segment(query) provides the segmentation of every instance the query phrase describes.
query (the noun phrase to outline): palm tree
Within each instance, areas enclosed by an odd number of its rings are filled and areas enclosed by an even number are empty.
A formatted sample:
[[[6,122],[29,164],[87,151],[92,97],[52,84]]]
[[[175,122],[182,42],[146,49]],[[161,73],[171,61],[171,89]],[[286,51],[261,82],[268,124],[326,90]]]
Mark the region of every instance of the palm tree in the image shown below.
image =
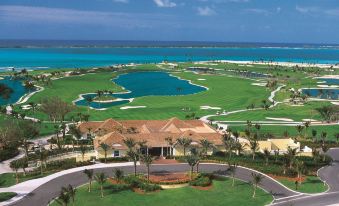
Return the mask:
[[[297,125],[296,128],[300,138],[301,138],[303,129],[304,129],[304,126],[302,125]]]
[[[252,198],[254,198],[256,194],[256,190],[258,186],[262,181],[264,177],[260,174],[253,173],[251,174],[252,176],[252,183],[251,181],[253,188],[253,193]]]
[[[76,188],[74,188],[70,183],[66,189],[66,187],[62,187],[62,191],[65,193],[68,193],[70,197],[71,200],[72,198],[72,204],[74,205],[75,202]]]
[[[100,186],[101,196],[102,199],[104,196],[103,189],[103,185],[106,181],[107,180],[105,175],[102,171],[102,173],[97,174],[95,177],[96,180]]]
[[[295,158],[297,154],[297,148],[291,149],[293,148],[288,147],[287,154],[286,152],[285,156],[287,159],[289,163],[289,168],[291,169],[293,164],[295,160]]]
[[[71,195],[67,192],[64,191],[64,189],[62,189],[57,199],[54,200],[60,205],[64,206],[68,206],[69,202],[70,204],[71,199]]]
[[[19,180],[18,171],[21,166],[19,161],[17,160],[13,160],[15,161],[10,162],[10,165],[11,169],[15,171],[16,180],[16,184],[20,183],[19,182]]]
[[[105,143],[101,143],[100,146],[103,150],[104,152],[105,163],[107,163],[107,153],[110,148],[110,146],[109,145]]]
[[[179,138],[177,140],[177,144],[183,147],[184,156],[186,156],[186,148],[187,148],[191,145],[192,141],[192,139],[184,137]]]
[[[149,182],[150,171],[150,167],[153,162],[153,159],[151,155],[147,154],[148,155],[143,155],[141,159],[142,161],[145,165],[147,169],[147,179]]]
[[[235,176],[238,165],[238,164],[234,159],[233,163],[229,162],[228,164],[229,166],[228,170],[231,174],[232,178],[232,187],[234,187],[235,181]]]
[[[307,137],[307,129],[310,127],[311,123],[310,121],[307,121],[303,123],[303,124],[305,128],[305,134],[304,135],[306,139]]]
[[[252,152],[252,157],[253,161],[255,159],[255,155],[258,149],[259,149],[259,145],[258,141],[254,138],[251,140],[250,141],[250,148]]]
[[[85,96],[84,98],[87,104],[88,108],[87,111],[88,109],[88,115],[89,113],[90,105],[93,101],[93,98],[90,96]]]
[[[257,135],[259,136],[259,132],[261,128],[261,125],[257,123],[256,122],[255,127],[257,131]]]
[[[133,161],[134,165],[134,174],[136,177],[137,173],[137,161],[138,161],[140,156],[138,151],[128,150],[126,154],[128,158],[132,161]]]
[[[325,145],[322,146],[323,158],[323,162],[325,162],[326,158],[326,154],[329,149],[329,147]]]
[[[237,140],[234,146],[234,148],[237,152],[237,155],[239,155],[244,151],[245,147],[246,146],[242,144],[238,141]]]
[[[116,182],[120,183],[124,176],[124,171],[118,168],[114,170],[113,169],[114,178],[118,181]]]
[[[132,138],[127,138],[123,140],[124,144],[128,147],[129,150],[133,150],[137,144],[137,142]]]
[[[297,172],[298,176],[297,174],[298,179],[300,179],[305,167],[304,162],[297,159],[294,164],[295,164],[295,168]]]
[[[323,147],[325,145],[325,141],[327,136],[327,132],[324,132],[324,130],[321,134],[322,143]]]
[[[82,144],[81,143],[79,148],[82,156],[82,161],[84,161],[85,153],[86,155],[88,148],[84,145]]]
[[[194,166],[197,164],[197,157],[194,155],[190,155],[186,157],[186,160],[188,164],[191,168],[190,175],[191,173],[191,180],[193,177]]]
[[[86,174],[89,181],[88,192],[91,192],[92,181],[94,176],[94,172],[91,168],[90,170],[86,169],[84,170],[84,174]]]
[[[265,165],[267,166],[268,165],[268,161],[270,156],[270,152],[266,147],[263,152],[264,152],[265,160]]]
[[[43,173],[43,165],[46,160],[47,160],[48,156],[47,151],[45,150],[39,149],[41,150],[37,150],[36,153],[37,157],[38,156],[40,163],[40,170],[42,176]],[[47,165],[46,163],[45,165]]]
[[[274,150],[275,162],[277,162],[280,152],[280,149],[276,149],[278,150]]]
[[[224,134],[222,137],[222,142],[226,151],[226,153],[228,153],[230,159],[232,155],[232,151],[235,147],[235,142],[233,138],[232,139],[231,135],[227,134]]]
[[[202,147],[202,153],[204,156],[205,157],[207,156],[208,150],[208,149],[213,148],[213,144],[208,140],[206,139],[202,139],[200,140],[200,144]]]
[[[238,139],[240,135],[238,131],[234,131],[233,133],[232,131],[233,136],[234,136],[236,141],[238,141]]]

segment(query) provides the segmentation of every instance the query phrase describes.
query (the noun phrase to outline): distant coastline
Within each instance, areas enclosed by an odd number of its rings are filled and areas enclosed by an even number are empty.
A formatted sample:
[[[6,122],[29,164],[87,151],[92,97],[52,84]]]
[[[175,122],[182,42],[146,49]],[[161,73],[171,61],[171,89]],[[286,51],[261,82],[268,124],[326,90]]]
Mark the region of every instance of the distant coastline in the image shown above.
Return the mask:
[[[104,67],[122,64],[142,64],[168,62],[187,62],[210,61],[219,61],[223,60],[241,62],[239,63],[254,62],[277,62],[289,64],[318,65],[339,65],[339,45],[332,44],[294,44],[272,43],[253,43],[199,42],[172,42],[150,41],[72,41],[50,40],[0,40],[0,71],[7,71],[13,68],[17,70],[25,69],[31,70],[87,68]]]
[[[92,48],[141,48],[160,48],[164,47],[171,48],[283,48],[308,49],[306,48],[315,49],[339,49],[339,44],[329,44],[307,43],[279,43],[269,42],[265,43],[259,42],[224,42],[202,41],[141,41],[107,40],[13,40],[0,40],[0,48]]]

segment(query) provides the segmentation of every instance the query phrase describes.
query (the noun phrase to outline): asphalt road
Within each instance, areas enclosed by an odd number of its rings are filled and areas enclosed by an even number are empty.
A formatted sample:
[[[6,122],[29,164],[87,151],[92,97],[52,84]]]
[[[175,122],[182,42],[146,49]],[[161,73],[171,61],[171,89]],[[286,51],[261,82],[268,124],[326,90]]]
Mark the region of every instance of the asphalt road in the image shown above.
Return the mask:
[[[74,186],[79,186],[84,184],[88,181],[86,176],[81,172],[76,172],[74,173],[68,174],[57,178],[50,181],[41,186],[28,195],[12,205],[25,206],[45,206],[50,201],[59,195],[61,187],[70,184]],[[265,176],[260,186],[261,187],[272,194],[276,198],[282,198],[297,194],[292,191],[282,186],[270,178]],[[190,170],[187,164],[174,164],[170,165],[155,165],[151,166],[151,171],[154,172],[185,172]],[[209,172],[215,172],[223,175],[227,175],[227,166],[223,165],[213,164],[200,164],[200,171]],[[236,174],[236,178],[240,179],[247,182],[251,181],[252,178],[251,175],[254,171],[244,168],[238,167]],[[104,172],[108,177],[113,175],[112,168],[105,168],[103,169],[96,169],[95,172]],[[126,174],[134,172],[134,167],[132,166],[119,167],[124,170]],[[145,172],[145,166],[138,166],[138,172]]]
[[[339,206],[339,148],[335,149],[331,149],[328,153],[334,160],[331,165],[323,168],[319,172],[319,176],[326,181],[330,188],[329,192],[315,195],[308,195],[294,192],[281,185],[266,175],[260,186],[260,187],[272,194],[275,200],[273,205],[282,206],[318,206],[338,204]],[[48,202],[57,197],[60,191],[61,187],[70,184],[74,186],[79,186],[88,182],[87,177],[81,172],[75,172],[54,179],[44,184],[22,199],[11,205],[26,206],[44,206],[48,204]],[[151,166],[151,172],[182,172],[189,171],[190,167],[186,164],[173,164],[171,165],[155,165]],[[200,164],[200,170],[204,172],[214,172],[223,175],[228,175],[227,166],[216,164]],[[243,180],[243,181],[248,182],[252,179],[251,174],[255,171],[248,169],[238,167],[236,174],[236,178]],[[112,168],[105,168],[103,169],[96,169],[95,172],[103,172],[108,176],[113,176]],[[134,169],[132,166],[119,167],[127,173],[133,173]],[[138,172],[145,172],[145,166],[138,166]]]
[[[330,165],[323,168],[318,171],[318,175],[320,176],[322,180],[326,181],[330,188],[328,192],[320,194],[314,195],[302,195],[284,199],[278,200],[272,205],[283,206],[316,206],[335,205],[339,205],[339,148],[329,150],[327,154],[332,157],[333,161]]]

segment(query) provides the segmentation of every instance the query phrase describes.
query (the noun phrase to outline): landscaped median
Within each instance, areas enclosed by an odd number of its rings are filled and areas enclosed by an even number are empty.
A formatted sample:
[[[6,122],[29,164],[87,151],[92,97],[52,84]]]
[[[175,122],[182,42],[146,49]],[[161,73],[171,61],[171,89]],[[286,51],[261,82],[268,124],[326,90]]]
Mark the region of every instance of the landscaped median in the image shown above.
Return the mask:
[[[315,158],[311,157],[298,157],[298,160],[293,157],[289,160],[285,158],[288,156],[272,156],[266,157],[262,154],[258,153],[253,161],[252,156],[246,155],[235,155],[232,157],[232,161],[237,163],[238,165],[256,170],[268,175],[290,189],[298,192],[307,193],[319,193],[324,192],[328,190],[327,184],[324,184],[317,175],[317,170],[322,167],[328,164],[331,159],[325,155],[325,161],[316,160]],[[212,156],[207,157],[200,161],[204,162],[219,163],[227,164],[225,154],[220,152]],[[297,161],[302,162],[302,167],[299,171],[296,165]],[[289,161],[293,161],[290,167],[289,165]],[[299,172],[300,178],[297,177]],[[181,160],[180,157],[176,159]],[[298,184],[296,186],[296,180]]]
[[[4,193],[0,193],[0,202],[6,201],[12,198],[18,194],[11,192],[2,192]]]
[[[319,177],[315,176],[308,176],[302,177],[300,183],[296,184],[297,178],[290,178],[273,176],[273,178],[277,180],[284,185],[293,190],[304,193],[319,193],[324,192],[328,190],[328,186],[321,181]]]
[[[232,205],[245,205],[249,206],[266,205],[270,203],[273,199],[271,195],[260,189],[257,190],[255,198],[252,198],[253,192],[253,188],[250,184],[240,181],[235,180],[235,184],[232,188],[232,180],[229,178],[218,178],[214,180],[213,178],[211,187],[202,188],[193,186],[188,186],[174,189],[158,190],[151,192],[141,193],[138,191],[133,190],[126,186],[122,187],[107,181],[104,185],[104,197],[100,198],[101,195],[100,190],[100,185],[97,183],[93,183],[91,192],[88,192],[88,185],[77,188],[74,205],[88,206],[93,205],[119,205],[123,206],[140,205],[155,205],[170,206],[175,205],[180,206],[193,205],[198,206],[213,205],[217,206]],[[55,201],[52,206],[58,205]]]

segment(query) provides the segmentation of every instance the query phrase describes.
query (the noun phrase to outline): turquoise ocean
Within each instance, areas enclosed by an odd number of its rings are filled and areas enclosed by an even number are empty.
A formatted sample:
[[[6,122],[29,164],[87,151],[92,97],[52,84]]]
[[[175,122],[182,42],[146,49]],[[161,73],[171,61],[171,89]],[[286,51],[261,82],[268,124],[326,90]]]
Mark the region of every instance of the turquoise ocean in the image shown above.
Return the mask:
[[[64,68],[86,68],[118,64],[137,63],[156,63],[164,61],[178,62],[191,61],[222,60],[249,61],[258,61],[262,60],[267,61],[306,63],[333,64],[339,64],[339,45],[301,44],[252,43],[229,43],[207,42],[155,42],[133,41],[69,41],[7,40],[0,40],[0,71],[5,71],[12,67],[18,68],[35,69]]]

